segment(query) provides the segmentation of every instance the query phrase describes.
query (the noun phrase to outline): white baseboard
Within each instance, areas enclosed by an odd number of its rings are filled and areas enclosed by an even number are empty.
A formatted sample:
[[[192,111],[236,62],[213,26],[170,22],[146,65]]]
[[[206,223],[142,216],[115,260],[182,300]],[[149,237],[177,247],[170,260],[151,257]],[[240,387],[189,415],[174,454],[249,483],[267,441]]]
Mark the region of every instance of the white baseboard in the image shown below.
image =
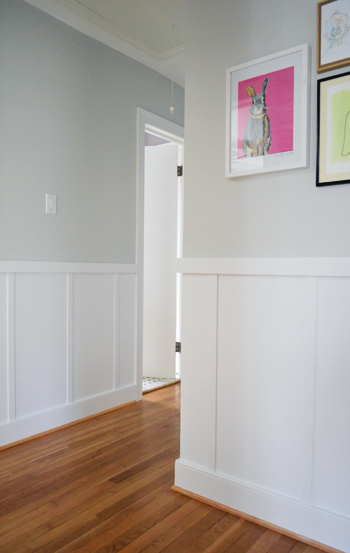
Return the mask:
[[[6,424],[0,427],[0,447],[23,440],[42,433],[65,425],[93,415],[97,415],[104,411],[118,407],[136,400],[137,392],[137,386],[133,386],[113,392],[72,404],[63,406],[55,409]]]
[[[275,494],[251,486],[247,486],[198,466],[191,465],[181,460],[177,460],[175,467],[175,486],[193,494],[198,495],[217,503],[255,518],[299,536],[307,541],[311,540],[332,548],[336,548],[347,553],[350,551],[350,523],[348,519],[340,517]]]

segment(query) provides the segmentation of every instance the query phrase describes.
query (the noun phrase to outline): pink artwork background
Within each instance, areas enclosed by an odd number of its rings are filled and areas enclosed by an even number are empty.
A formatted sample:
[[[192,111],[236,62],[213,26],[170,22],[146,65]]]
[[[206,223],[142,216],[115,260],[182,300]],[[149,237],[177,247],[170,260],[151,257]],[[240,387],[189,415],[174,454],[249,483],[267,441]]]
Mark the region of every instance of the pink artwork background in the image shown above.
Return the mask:
[[[250,113],[250,109],[252,104],[251,99],[246,93],[247,86],[252,86],[255,90],[257,95],[262,94],[262,86],[265,78],[269,78],[269,82],[266,90],[265,100],[267,108],[267,114],[270,120],[271,132],[271,145],[268,155],[279,153],[288,152],[293,150],[293,126],[294,104],[294,67],[290,67],[278,71],[251,78],[238,83],[238,158],[244,157],[243,150],[243,139],[246,126]]]

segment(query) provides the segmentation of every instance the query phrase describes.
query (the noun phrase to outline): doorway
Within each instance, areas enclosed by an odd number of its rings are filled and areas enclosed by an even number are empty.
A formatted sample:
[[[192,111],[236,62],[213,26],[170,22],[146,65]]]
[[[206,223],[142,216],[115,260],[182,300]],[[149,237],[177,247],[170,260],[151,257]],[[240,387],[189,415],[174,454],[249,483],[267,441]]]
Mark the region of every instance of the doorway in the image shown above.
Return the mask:
[[[146,391],[179,380],[181,375],[181,354],[175,352],[175,343],[181,341],[180,313],[181,277],[176,272],[176,259],[182,256],[182,220],[183,178],[176,173],[183,164],[183,153],[184,147],[183,128],[169,121],[139,108],[138,113],[138,242],[138,325],[138,399],[142,398],[142,388]]]
[[[177,188],[181,186],[180,178],[177,174],[177,167],[181,167],[182,145],[146,130],[145,135],[144,241],[144,271],[143,288],[144,292],[143,311],[143,393],[179,381],[181,367],[180,356],[175,350],[175,342],[181,342],[177,332],[180,317],[178,311],[181,288],[180,278],[176,273],[176,260],[180,249],[178,227],[178,213],[181,207],[178,203],[181,199]]]

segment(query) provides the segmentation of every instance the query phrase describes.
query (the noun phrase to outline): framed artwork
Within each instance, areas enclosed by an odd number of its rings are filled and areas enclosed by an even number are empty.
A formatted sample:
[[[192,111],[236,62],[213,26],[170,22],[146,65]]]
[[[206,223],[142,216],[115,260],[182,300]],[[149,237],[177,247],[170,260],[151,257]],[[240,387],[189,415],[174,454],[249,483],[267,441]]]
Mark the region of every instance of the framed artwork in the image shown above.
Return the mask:
[[[317,156],[316,179],[316,186],[323,186],[350,183],[350,72],[333,77],[326,78],[318,80],[318,139]]]
[[[339,68],[350,65],[350,0],[323,0],[317,3],[317,71],[319,73]]]
[[[228,69],[226,77],[227,86],[226,101],[226,177],[231,178],[283,170],[306,167],[308,162],[308,137],[309,75],[309,48],[306,44],[295,48]]]

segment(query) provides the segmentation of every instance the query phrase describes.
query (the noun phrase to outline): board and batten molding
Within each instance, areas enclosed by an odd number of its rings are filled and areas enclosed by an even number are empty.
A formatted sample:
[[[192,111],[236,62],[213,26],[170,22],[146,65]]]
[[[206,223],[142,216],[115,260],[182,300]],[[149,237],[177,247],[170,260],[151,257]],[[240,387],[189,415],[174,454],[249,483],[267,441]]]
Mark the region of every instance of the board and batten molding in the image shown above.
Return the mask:
[[[138,386],[136,372],[137,312],[137,264],[78,263],[0,261],[0,447],[44,432],[137,399]]]
[[[175,487],[182,489],[329,547],[350,553],[350,406],[348,395],[350,387],[350,343],[347,336],[350,323],[350,258],[250,259],[180,259],[176,268],[183,276],[182,317],[182,367],[181,458],[176,462]]]

